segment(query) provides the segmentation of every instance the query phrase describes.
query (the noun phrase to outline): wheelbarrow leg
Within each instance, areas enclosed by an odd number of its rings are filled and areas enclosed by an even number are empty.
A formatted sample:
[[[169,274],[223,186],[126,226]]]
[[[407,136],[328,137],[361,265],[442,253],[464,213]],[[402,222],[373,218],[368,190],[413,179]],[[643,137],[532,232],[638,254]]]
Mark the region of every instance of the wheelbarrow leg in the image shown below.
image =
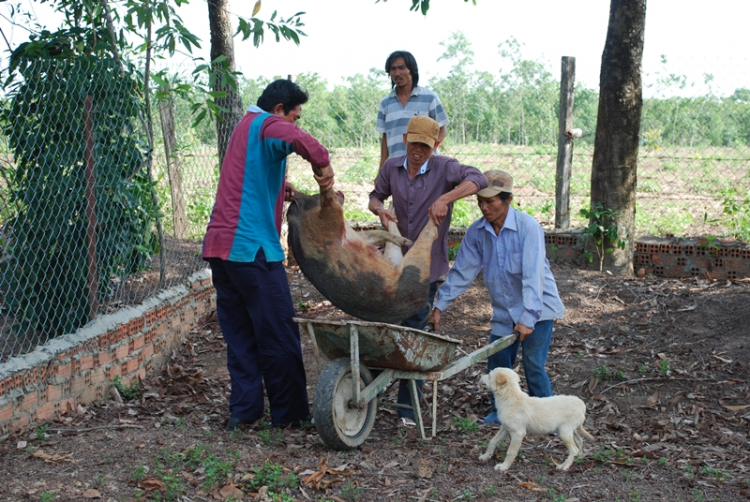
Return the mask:
[[[421,412],[420,401],[419,396],[417,391],[416,382],[414,379],[409,379],[408,381],[412,405],[413,410],[415,419],[420,435],[421,439],[425,440],[426,438],[424,431],[424,426]]]
[[[432,383],[432,432],[431,434],[432,438],[436,438],[437,422],[437,387],[438,381],[434,380]]]

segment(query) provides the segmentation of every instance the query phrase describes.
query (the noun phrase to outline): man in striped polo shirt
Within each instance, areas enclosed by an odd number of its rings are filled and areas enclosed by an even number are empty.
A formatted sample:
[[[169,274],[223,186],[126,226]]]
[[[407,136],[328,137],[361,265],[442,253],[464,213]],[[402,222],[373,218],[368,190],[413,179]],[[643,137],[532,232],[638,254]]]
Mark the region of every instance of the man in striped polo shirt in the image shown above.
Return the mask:
[[[392,90],[390,94],[381,101],[377,119],[376,130],[382,133],[380,168],[388,158],[407,154],[403,139],[409,120],[413,117],[419,115],[425,115],[436,121],[440,127],[438,142],[442,142],[446,134],[446,126],[449,121],[437,94],[423,87],[418,86],[419,76],[417,64],[413,55],[406,51],[394,51],[387,59],[385,69],[391,78]]]

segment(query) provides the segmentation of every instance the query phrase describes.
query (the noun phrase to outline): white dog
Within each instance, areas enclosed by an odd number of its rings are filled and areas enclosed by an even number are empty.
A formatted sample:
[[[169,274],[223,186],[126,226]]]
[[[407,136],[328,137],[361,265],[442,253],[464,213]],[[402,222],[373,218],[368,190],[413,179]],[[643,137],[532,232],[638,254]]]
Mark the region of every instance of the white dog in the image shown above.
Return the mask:
[[[566,460],[556,467],[561,470],[567,470],[578,454],[583,453],[581,435],[589,439],[594,439],[582,426],[585,420],[586,404],[577,396],[560,395],[543,398],[531,397],[520,388],[518,375],[515,371],[505,368],[497,368],[481,377],[481,382],[493,393],[501,425],[499,432],[492,438],[485,453],[478,458],[483,462],[489,460],[499,442],[509,434],[510,442],[504,463],[495,465],[495,469],[504,471],[509,469],[517,454],[525,435],[544,435],[552,433],[557,430],[560,438],[568,449],[569,454]]]

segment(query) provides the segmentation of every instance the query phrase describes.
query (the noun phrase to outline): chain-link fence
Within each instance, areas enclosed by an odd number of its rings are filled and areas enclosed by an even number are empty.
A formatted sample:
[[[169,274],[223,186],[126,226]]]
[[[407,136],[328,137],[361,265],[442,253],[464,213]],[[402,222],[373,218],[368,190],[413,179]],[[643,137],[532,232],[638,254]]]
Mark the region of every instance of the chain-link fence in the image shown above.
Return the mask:
[[[75,330],[95,317],[141,301],[205,266],[200,257],[201,242],[214,201],[219,172],[215,125],[209,119],[195,125],[190,102],[183,98],[158,101],[153,93],[150,122],[140,87],[132,77],[106,61],[84,60],[72,62],[40,62],[20,69],[14,85],[7,87],[2,110],[3,136],[0,201],[0,362],[30,350],[54,336]],[[731,96],[676,97],[668,92],[644,99],[638,182],[636,234],[736,235],[747,239],[750,225],[750,90],[740,88]],[[516,178],[516,203],[550,228],[554,220],[559,98],[559,81],[543,65],[520,61],[514,70],[500,77],[455,68],[448,77],[420,83],[438,92],[451,121],[441,152],[484,170],[501,167]],[[333,86],[316,74],[294,78],[311,95],[298,124],[330,149],[338,187],[347,195],[346,214],[350,220],[374,221],[365,207],[379,166],[380,134],[374,130],[378,103],[391,90],[387,76],[375,71]],[[578,85],[575,96],[574,126],[584,131],[574,146],[571,185],[572,227],[584,225],[577,212],[588,204],[598,94]],[[316,190],[309,165],[296,155],[289,158],[289,178],[301,191]],[[453,223],[462,227],[481,215],[472,197],[455,204]],[[261,78],[242,82],[243,103],[254,103],[269,80]]]

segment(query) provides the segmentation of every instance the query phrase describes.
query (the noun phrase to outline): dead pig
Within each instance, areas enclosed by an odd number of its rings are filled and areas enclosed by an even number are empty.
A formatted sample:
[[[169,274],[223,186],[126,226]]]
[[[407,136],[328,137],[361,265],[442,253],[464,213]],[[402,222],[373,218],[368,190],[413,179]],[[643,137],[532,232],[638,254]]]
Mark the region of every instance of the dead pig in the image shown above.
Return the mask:
[[[359,233],[353,230],[345,219],[340,200],[330,188],[319,195],[307,195],[297,191],[287,213],[288,231],[288,244],[301,270],[314,286],[335,306],[350,315],[364,320],[397,324],[427,307],[432,244],[437,236],[437,227],[430,220],[416,241],[397,266],[388,261],[372,243],[387,241],[407,245],[409,241],[382,230]]]

